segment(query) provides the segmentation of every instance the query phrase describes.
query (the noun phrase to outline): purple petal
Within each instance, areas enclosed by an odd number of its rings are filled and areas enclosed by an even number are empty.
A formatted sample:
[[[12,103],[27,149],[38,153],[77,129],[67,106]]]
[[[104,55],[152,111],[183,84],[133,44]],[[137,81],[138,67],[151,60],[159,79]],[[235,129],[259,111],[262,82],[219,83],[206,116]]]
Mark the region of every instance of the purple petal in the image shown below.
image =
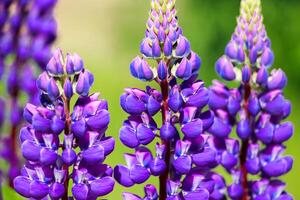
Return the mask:
[[[80,184],[75,184],[72,188],[72,193],[76,200],[87,200],[88,198],[89,189],[87,185],[85,184],[78,183]]]
[[[49,196],[53,199],[59,199],[63,197],[65,193],[65,188],[63,184],[56,182],[52,184],[49,190]]]
[[[41,147],[36,144],[32,141],[27,140],[23,142],[21,146],[22,155],[27,159],[33,161],[39,161],[40,157],[40,155]]]
[[[83,160],[84,160],[89,164],[93,164],[98,162],[102,162],[104,159],[104,150],[102,146],[100,145],[95,145],[82,152],[82,154]]]
[[[30,191],[30,187],[31,181],[29,178],[23,176],[19,176],[14,179],[14,188],[16,191],[17,192],[24,197],[29,198],[31,197]]]
[[[46,148],[42,148],[40,152],[40,162],[44,165],[48,165],[55,164],[56,160],[57,160],[58,156],[56,152],[50,149]]]
[[[209,200],[209,196],[210,196],[208,191],[205,189],[200,189],[195,191],[189,192],[187,192],[184,196],[184,200]]]
[[[285,73],[280,69],[276,70],[272,70],[271,75],[268,79],[268,81],[267,85],[269,90],[282,89],[286,86],[287,82],[287,78]]]
[[[267,67],[269,67],[273,65],[274,59],[274,55],[271,49],[269,48],[265,48],[265,49],[262,54],[261,59],[261,64]]]
[[[293,161],[292,157],[288,156],[281,158],[272,162],[270,162],[264,166],[263,167],[263,172],[267,175],[271,177],[278,177],[285,174],[290,171],[293,165]]]
[[[100,110],[97,114],[89,118],[88,118],[87,122],[86,122],[89,127],[93,130],[101,130],[106,129],[110,121],[110,115],[108,111],[106,110]]]
[[[229,58],[225,56],[223,56],[216,62],[215,67],[215,69],[218,74],[224,79],[228,81],[231,81],[235,79],[236,77],[236,75],[234,71],[234,67],[231,62]]]
[[[195,119],[191,121],[192,122],[187,123],[182,126],[181,130],[184,134],[186,137],[190,138],[194,138],[200,135],[203,131],[203,124],[201,119]]]
[[[192,73],[192,67],[188,60],[185,58],[183,58],[180,63],[177,67],[177,68],[174,75],[179,78],[185,80],[189,79],[191,77]]]
[[[58,117],[59,116],[54,116],[52,119],[52,121],[51,128],[54,133],[58,135],[64,130],[65,126],[65,122]]]
[[[135,184],[131,178],[130,177],[130,172],[128,168],[121,165],[117,165],[114,170],[114,177],[118,182],[118,183],[122,185],[122,186],[129,187],[133,186]]]
[[[168,141],[174,138],[175,134],[176,136],[178,132],[177,131],[177,130],[171,123],[167,122],[160,128],[160,136],[163,140]]]
[[[152,175],[157,176],[158,176],[165,172],[165,171],[167,167],[165,161],[157,157],[155,159],[154,158],[150,164],[150,170]]]
[[[86,123],[84,119],[83,118],[79,120],[72,123],[71,126],[72,134],[73,132],[75,136],[79,138],[83,136],[86,130]]]
[[[215,150],[211,148],[206,147],[203,152],[194,154],[192,155],[193,161],[194,164],[200,167],[212,166],[216,164],[217,160],[217,154],[216,150]]]
[[[230,134],[231,130],[231,129],[230,125],[228,125],[222,122],[222,120],[216,117],[215,116],[214,121],[213,125],[208,129],[208,133],[209,132],[218,137],[222,137],[220,138],[226,137]]]
[[[273,142],[277,143],[281,143],[288,140],[293,134],[294,130],[293,124],[290,122],[285,122],[282,124],[278,125],[275,129],[274,133]]]
[[[134,165],[133,168],[130,169],[130,177],[134,182],[135,183],[140,184],[145,182],[150,177],[150,173],[149,172],[145,167],[138,165]]]
[[[100,141],[100,145],[104,148],[104,152],[105,156],[107,156],[114,150],[115,144],[115,139],[112,137],[108,137]]]
[[[155,135],[154,133],[151,129],[147,127],[143,124],[139,124],[137,128],[137,138],[139,142],[140,143],[144,145],[146,145],[153,141],[154,137],[155,139]]]
[[[181,156],[179,157],[172,162],[173,166],[177,173],[182,174],[186,174],[191,170],[192,164],[192,158],[189,156]]]
[[[134,148],[138,146],[139,145],[139,141],[134,130],[131,128],[127,126],[123,126],[120,130],[119,132],[119,136],[122,143],[128,147],[130,148]]]
[[[67,148],[63,150],[62,155],[62,159],[64,163],[68,166],[70,166],[75,163],[77,157],[76,153],[73,149]]]
[[[245,119],[246,120],[240,120],[237,125],[237,130],[236,130],[239,137],[243,140],[247,139],[250,135],[252,131],[251,129],[249,120]]]
[[[179,110],[181,107],[183,103],[183,101],[177,85],[174,85],[169,94],[168,104],[171,109],[175,112],[179,111]]]
[[[39,181],[32,181],[30,185],[30,193],[31,197],[35,198],[36,199],[41,199],[45,197],[47,194],[48,196],[49,189],[47,184]]]
[[[152,116],[156,114],[160,109],[161,107],[161,103],[159,102],[155,99],[153,98],[155,97],[151,96],[150,97],[147,104],[147,109],[150,115]]]
[[[96,197],[103,196],[109,194],[113,190],[115,182],[114,181],[111,177],[102,177],[104,178],[97,179],[91,182],[90,185],[90,190],[93,195],[98,196]]]

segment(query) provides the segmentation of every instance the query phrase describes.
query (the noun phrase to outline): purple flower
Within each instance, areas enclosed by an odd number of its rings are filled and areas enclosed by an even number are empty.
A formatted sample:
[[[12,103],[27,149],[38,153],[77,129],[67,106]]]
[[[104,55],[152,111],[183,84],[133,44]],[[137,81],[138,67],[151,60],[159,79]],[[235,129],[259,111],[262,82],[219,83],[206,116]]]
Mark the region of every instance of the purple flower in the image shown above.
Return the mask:
[[[112,191],[114,186],[114,181],[111,176],[114,169],[103,163],[106,157],[113,151],[115,143],[114,138],[104,135],[110,121],[107,102],[99,97],[99,93],[89,94],[89,90],[93,82],[93,75],[83,67],[83,63],[80,57],[76,54],[72,55],[68,54],[65,62],[61,51],[57,49],[47,65],[47,70],[40,75],[37,81],[37,85],[40,91],[41,106],[36,106],[28,103],[24,110],[24,117],[29,124],[22,128],[20,134],[21,149],[23,157],[27,160],[23,168],[22,175],[14,178],[14,187],[17,192],[23,196],[29,198],[36,198],[40,199],[48,197],[54,199],[69,198],[68,187],[70,181],[73,180],[72,191],[72,196],[76,199],[96,199],[97,197],[106,195]],[[71,110],[71,98],[76,92],[79,96]],[[81,83],[80,76],[85,80]],[[68,73],[71,71],[75,73]]]
[[[290,156],[284,156],[285,147],[283,143],[293,136],[293,123],[284,121],[290,114],[291,106],[289,101],[284,97],[283,90],[287,83],[287,78],[284,72],[280,69],[273,69],[269,74],[268,70],[272,65],[274,60],[274,56],[270,45],[270,41],[266,33],[261,12],[261,0],[241,0],[241,10],[237,26],[230,41],[226,46],[224,55],[216,62],[216,71],[220,77],[227,81],[238,81],[238,88],[230,88],[218,81],[214,81],[209,92],[209,106],[214,113],[215,117],[213,124],[208,131],[215,137],[207,139],[217,152],[221,164],[233,178],[233,182],[227,185],[227,194],[232,199],[294,199],[284,190],[285,184],[278,180],[274,179],[287,173],[291,170],[293,163],[293,158]],[[232,130],[235,130],[239,140],[230,138]],[[249,174],[257,176],[251,180]]]
[[[144,197],[129,193],[123,193],[123,200],[130,200],[151,199],[155,200],[192,199],[209,199],[211,195],[216,199],[224,199],[224,189],[223,179],[212,174],[210,170],[219,164],[219,153],[209,142],[209,137],[214,138],[214,136],[208,136],[205,132],[209,130],[214,122],[214,114],[206,108],[209,101],[209,90],[204,86],[204,82],[197,79],[201,64],[201,60],[197,54],[191,50],[190,43],[183,34],[176,17],[175,0],[152,0],[151,9],[147,25],[146,35],[140,46],[141,56],[137,56],[130,64],[130,71],[132,76],[143,81],[155,81],[160,87],[159,91],[148,86],[145,90],[134,88],[126,88],[120,99],[121,108],[130,115],[124,122],[119,132],[120,141],[126,146],[135,150],[133,154],[125,154],[126,165],[118,164],[114,170],[114,178],[122,185],[126,187],[144,183],[152,176],[159,176],[160,183],[158,193],[152,185],[146,185]],[[156,142],[155,150],[153,154],[148,146]],[[161,123],[157,119],[158,113],[162,118]],[[153,66],[149,60],[154,60],[157,64]]]
[[[0,3],[0,78],[6,70],[7,73],[1,81],[6,82],[8,98],[6,103],[10,107],[9,120],[9,135],[1,137],[10,149],[10,156],[6,156],[7,152],[0,152],[0,154],[4,154],[3,158],[8,162],[9,166],[8,172],[3,174],[9,178],[10,186],[13,186],[12,180],[20,173],[18,169],[20,166],[18,155],[16,151],[19,128],[22,122],[23,99],[23,94],[25,94],[29,102],[34,103],[38,102],[38,91],[35,86],[36,78],[36,69],[44,69],[52,54],[51,49],[56,36],[56,22],[54,18],[53,11],[57,1],[55,0],[49,0],[45,1],[41,0],[17,1],[5,0]]]

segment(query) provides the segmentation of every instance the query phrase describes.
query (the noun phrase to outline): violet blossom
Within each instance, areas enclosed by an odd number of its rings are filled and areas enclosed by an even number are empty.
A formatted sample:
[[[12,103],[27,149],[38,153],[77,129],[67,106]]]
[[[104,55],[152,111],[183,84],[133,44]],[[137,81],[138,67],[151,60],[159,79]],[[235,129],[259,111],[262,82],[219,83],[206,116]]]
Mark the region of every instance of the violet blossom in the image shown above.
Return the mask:
[[[216,137],[208,141],[217,150],[220,157],[220,164],[232,175],[233,179],[232,183],[227,185],[228,196],[232,199],[276,200],[281,199],[287,200],[294,199],[285,190],[286,184],[278,179],[291,170],[293,163],[292,157],[284,155],[284,151],[286,147],[283,143],[289,139],[293,133],[293,123],[284,120],[289,116],[291,109],[291,103],[284,97],[283,90],[287,83],[287,78],[285,73],[280,69],[269,70],[273,64],[274,60],[274,55],[271,49],[271,43],[266,32],[261,11],[261,0],[242,0],[241,3],[240,15],[237,20],[237,26],[230,41],[225,48],[225,54],[216,62],[215,69],[219,76],[228,81],[237,81],[237,87],[229,87],[218,81],[214,81],[210,89],[210,95],[209,106],[214,111],[215,117],[213,125],[209,128],[209,132]],[[238,138],[234,138],[232,134],[235,129]]]
[[[51,51],[52,45],[56,37],[56,23],[53,14],[53,10],[56,4],[57,0],[23,0],[15,1],[5,0],[0,2],[0,9],[1,13],[0,20],[0,76],[7,88],[7,94],[3,95],[3,100],[1,100],[1,106],[3,103],[3,108],[7,106],[6,112],[10,114],[8,120],[1,116],[1,120],[5,123],[5,130],[8,129],[9,134],[1,134],[0,142],[1,144],[0,157],[9,163],[9,171],[3,174],[9,178],[10,186],[12,186],[12,181],[19,173],[20,163],[17,150],[18,145],[17,140],[20,127],[23,121],[22,115],[24,94],[30,102],[38,102],[38,91],[35,86],[36,76],[36,70],[43,69],[46,65],[52,53]],[[4,115],[5,111],[0,112]]]
[[[141,44],[140,49],[142,56],[137,56],[130,65],[130,72],[134,77],[143,81],[155,81],[160,87],[160,91],[147,85],[146,90],[135,88],[127,88],[120,99],[122,109],[130,115],[122,127],[119,134],[121,142],[126,146],[135,150],[135,152],[125,154],[126,165],[116,165],[114,172],[115,179],[122,185],[128,187],[146,182],[150,176],[159,176],[159,187],[158,191],[153,185],[145,185],[145,198],[129,193],[123,193],[123,200],[152,199],[168,200],[179,199],[224,199],[225,183],[223,178],[210,170],[218,165],[217,151],[208,143],[210,136],[204,132],[213,124],[214,117],[212,112],[205,110],[208,100],[209,94],[202,81],[197,79],[201,64],[201,60],[197,54],[191,50],[190,44],[178,24],[177,13],[175,6],[175,0],[152,0],[150,14],[147,23],[146,35]],[[162,116],[162,122],[155,121],[154,116],[160,112]],[[156,142],[155,151],[151,151],[149,145]],[[151,66],[150,60],[156,61],[156,66]]]
[[[14,178],[14,187],[16,191],[24,197],[36,199],[61,199],[92,200],[110,193],[113,189],[114,185],[114,181],[112,177],[113,169],[109,166],[103,163],[106,157],[113,151],[115,142],[113,138],[105,135],[110,119],[107,102],[103,99],[101,99],[99,93],[90,94],[90,89],[94,81],[93,74],[85,68],[82,59],[76,54],[67,54],[65,59],[58,48],[54,53],[47,66],[45,71],[40,75],[37,81],[37,86],[41,93],[40,96],[41,105],[27,104],[24,110],[24,117],[29,124],[22,128],[20,134],[21,149],[23,157],[27,160],[22,170],[22,175]],[[76,98],[73,107],[71,104],[72,98]],[[72,194],[68,194],[69,187],[71,187]]]

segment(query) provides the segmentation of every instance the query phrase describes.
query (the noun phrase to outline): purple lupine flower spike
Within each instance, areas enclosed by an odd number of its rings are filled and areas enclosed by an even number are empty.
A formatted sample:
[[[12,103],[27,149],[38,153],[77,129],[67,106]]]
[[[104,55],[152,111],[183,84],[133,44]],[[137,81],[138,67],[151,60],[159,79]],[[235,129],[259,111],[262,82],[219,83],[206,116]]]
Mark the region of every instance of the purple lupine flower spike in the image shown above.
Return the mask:
[[[286,141],[293,135],[293,124],[290,122],[282,122],[290,115],[291,103],[283,96],[283,90],[287,83],[287,78],[284,72],[280,69],[274,69],[270,72],[268,71],[274,61],[274,56],[263,23],[263,17],[261,13],[261,0],[241,0],[241,6],[240,15],[237,20],[238,24],[230,41],[226,46],[224,55],[216,62],[215,68],[218,75],[225,80],[230,81],[237,81],[239,85],[237,88],[230,88],[218,81],[214,81],[209,92],[209,107],[213,110],[215,117],[213,124],[208,131],[216,137],[208,140],[217,152],[220,157],[220,164],[232,175],[233,179],[232,183],[227,185],[227,190],[228,196],[232,199],[243,199],[241,200],[253,199],[257,200],[262,199],[293,199],[285,190],[285,184],[277,179],[291,170],[293,163],[292,157],[284,155],[285,146],[282,144]],[[232,130],[235,130],[239,140],[230,138]],[[249,177],[248,174],[255,175],[260,178]]]
[[[107,102],[103,99],[101,99],[99,93],[90,94],[89,91],[93,83],[93,74],[84,68],[82,59],[76,54],[68,54],[65,59],[61,50],[57,49],[54,53],[47,66],[45,71],[40,75],[37,81],[37,86],[40,91],[40,97],[41,105],[27,104],[24,110],[24,117],[29,124],[22,128],[20,134],[21,150],[26,162],[22,170],[22,175],[14,178],[14,188],[18,193],[27,198],[41,199],[45,198],[58,199],[96,199],[101,196],[105,196],[113,190],[114,186],[114,181],[112,177],[113,168],[103,163],[106,157],[113,151],[115,143],[114,138],[105,135],[110,119]],[[79,96],[71,108],[71,100],[75,93]],[[68,194],[69,186],[71,187],[72,195]],[[72,179],[73,185],[70,185]],[[82,76],[83,81],[80,80]]]
[[[10,135],[1,137],[1,143],[5,143],[9,150],[4,150],[0,149],[0,156],[8,162],[10,166],[8,172],[4,174],[9,178],[10,186],[12,186],[12,180],[19,174],[20,162],[16,151],[18,134],[22,121],[22,110],[24,106],[20,99],[23,93],[27,96],[28,100],[33,103],[38,102],[38,91],[35,86],[36,79],[35,75],[37,70],[41,69],[45,66],[52,54],[52,45],[56,37],[56,22],[54,18],[53,11],[57,1],[55,0],[36,0],[16,1],[6,0],[0,2],[0,10],[1,14],[0,21],[0,78],[6,72],[5,80],[7,87],[7,91],[8,97],[5,103],[8,106],[10,126]]]
[[[219,164],[218,152],[208,140],[215,137],[204,134],[214,122],[214,116],[212,112],[204,109],[208,103],[209,91],[204,86],[203,81],[197,79],[201,64],[201,60],[197,54],[191,50],[190,43],[184,36],[177,20],[175,5],[175,0],[152,0],[149,18],[146,24],[147,28],[145,37],[141,43],[140,48],[142,55],[134,58],[130,65],[130,72],[132,76],[143,81],[155,81],[160,87],[160,91],[148,86],[143,90],[136,88],[126,88],[120,99],[121,108],[130,115],[124,122],[119,134],[121,142],[126,146],[136,150],[131,154],[125,154],[126,165],[117,165],[114,170],[114,177],[121,185],[128,187],[146,182],[150,176],[158,176],[160,184],[158,191],[151,185],[145,186],[145,198],[129,193],[123,193],[123,200],[130,200],[151,199],[155,200],[192,199],[209,199],[211,194],[215,199],[223,199],[225,190],[223,178],[211,173],[210,170]],[[155,153],[146,146],[151,144],[156,141]],[[162,116],[162,122],[157,122],[155,117],[159,112]],[[156,66],[150,65],[149,59],[157,62]]]

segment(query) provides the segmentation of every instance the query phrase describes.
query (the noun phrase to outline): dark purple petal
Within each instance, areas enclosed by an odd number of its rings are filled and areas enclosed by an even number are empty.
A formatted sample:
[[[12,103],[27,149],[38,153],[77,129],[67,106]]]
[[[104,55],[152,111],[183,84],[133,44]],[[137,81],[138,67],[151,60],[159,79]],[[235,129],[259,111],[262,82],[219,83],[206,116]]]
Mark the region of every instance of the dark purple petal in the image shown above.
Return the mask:
[[[269,76],[267,85],[269,90],[282,89],[286,86],[287,82],[287,78],[285,73],[280,69],[276,70],[272,70],[270,77]]]
[[[178,57],[183,57],[185,55],[190,53],[190,44],[186,38],[184,36],[180,35],[178,39],[178,43],[176,48],[175,51],[175,55]]]
[[[262,169],[265,174],[271,177],[277,177],[285,174],[289,172],[291,169],[293,165],[293,161],[292,157],[288,156],[281,158],[272,162],[267,163]]]
[[[179,89],[177,85],[175,85],[171,90],[169,94],[168,104],[171,109],[175,112],[179,111],[179,110],[181,107],[183,103],[182,97],[179,91]]]
[[[175,67],[176,69],[175,73],[173,73],[173,75],[181,79],[186,80],[190,78],[192,74],[192,67],[188,60],[185,58],[183,58],[179,64],[179,65]]]
[[[274,59],[274,55],[271,49],[269,48],[265,48],[265,49],[262,54],[261,59],[261,64],[264,66],[269,67],[273,65]]]
[[[217,160],[217,154],[216,150],[206,147],[208,148],[204,148],[204,151],[200,153],[197,153],[192,155],[193,161],[194,164],[200,167],[212,166],[212,165],[216,164]]]
[[[118,182],[120,184],[126,187],[130,187],[134,185],[135,184],[131,178],[130,177],[130,172],[128,168],[121,165],[117,165],[114,170],[114,177]]]
[[[67,148],[63,150],[62,155],[62,159],[65,164],[69,166],[75,163],[77,157],[76,153],[73,149]]]
[[[192,158],[189,156],[181,156],[179,157],[172,162],[173,166],[177,173],[182,174],[186,174],[191,170],[192,164]]]
[[[54,183],[53,183],[49,189],[49,196],[53,199],[60,199],[64,196],[65,192],[65,188],[63,184],[56,182]]]
[[[108,111],[106,110],[100,110],[97,114],[88,118],[87,122],[86,122],[89,127],[94,130],[101,130],[106,129],[110,121],[110,115]]]
[[[231,62],[229,58],[225,56],[223,56],[216,62],[215,67],[215,69],[218,74],[224,79],[230,81],[235,79],[236,77],[234,70],[234,67]]]
[[[258,139],[262,141],[263,143],[267,144],[271,142],[273,138],[274,132],[274,127],[271,123],[267,123],[266,125],[265,123],[265,126],[255,132],[256,135]]]
[[[215,117],[214,119],[214,123],[213,124],[208,130],[208,132],[209,132],[218,137],[226,137],[230,134],[231,130],[231,129],[230,125],[226,124],[219,119],[220,118]]]
[[[165,171],[167,167],[165,161],[157,157],[151,161],[150,166],[150,170],[152,175],[157,176],[158,176],[165,172]]]
[[[104,159],[104,148],[100,145],[95,145],[91,147],[90,147],[86,150],[82,152],[82,154],[83,160],[84,160],[89,164],[93,164],[98,162],[102,162]]]
[[[160,128],[160,136],[163,140],[168,141],[174,138],[174,136],[178,133],[177,130],[171,123],[167,122]]]
[[[273,142],[277,143],[281,143],[288,140],[293,134],[294,130],[293,124],[290,122],[284,122],[284,123],[279,125],[275,127],[274,133]]]
[[[59,97],[60,95],[60,91],[56,82],[52,77],[49,81],[47,88],[47,92],[49,96],[51,99],[55,99]]]
[[[228,195],[233,199],[240,199],[242,197],[243,193],[243,189],[241,185],[239,184],[233,184],[229,186],[228,189]]]
[[[250,135],[252,131],[251,128],[250,123],[248,119],[244,119],[246,120],[240,120],[237,125],[237,130],[236,130],[239,137],[243,140],[247,139]]]
[[[201,119],[196,119],[192,121],[183,125],[181,129],[181,130],[184,134],[186,137],[190,138],[194,138],[200,135],[203,131],[203,124]]]
[[[161,56],[161,50],[159,42],[159,40],[155,39],[153,40],[152,41],[152,56],[158,58]]]
[[[54,133],[58,135],[64,130],[65,126],[65,122],[58,117],[59,116],[54,116],[52,119],[51,129]]]
[[[135,96],[131,94],[127,95],[128,94],[123,94],[120,99],[121,105],[124,111],[130,114],[138,115],[145,111],[146,111],[145,103],[141,101]]]
[[[75,136],[80,138],[81,137],[83,136],[86,130],[86,123],[84,119],[83,118],[79,120],[72,123],[71,126],[72,134],[73,132]]]
[[[139,184],[143,183],[150,177],[150,173],[145,167],[138,165],[134,165],[133,168],[130,169],[130,180],[131,178],[134,182],[135,183]]]
[[[257,84],[264,85],[267,83],[268,75],[267,69],[265,67],[261,66],[258,71],[257,73],[256,82]]]
[[[86,184],[78,183],[79,184],[75,184],[72,188],[72,193],[76,200],[86,200],[88,199],[89,189],[87,185]]]
[[[238,162],[237,156],[236,158],[233,154],[232,154],[226,151],[225,150],[222,154],[221,159],[221,163],[224,167],[226,169],[229,171],[231,171],[235,166]]]
[[[17,192],[24,197],[29,198],[31,197],[30,191],[30,187],[31,181],[29,178],[23,176],[19,176],[14,179],[14,188],[16,192]]]
[[[205,189],[200,189],[195,191],[189,192],[187,192],[184,196],[184,200],[209,200],[209,196],[210,196],[208,191]]]
[[[104,152],[105,156],[107,156],[114,150],[115,144],[115,139],[112,137],[108,137],[106,138],[102,140],[101,140],[99,144],[104,148]]]
[[[123,126],[120,130],[119,132],[119,136],[122,143],[130,148],[134,148],[138,146],[139,145],[139,141],[136,135],[136,132],[131,128],[127,126]]]
[[[39,161],[40,157],[40,155],[41,147],[36,144],[32,141],[27,140],[23,142],[21,146],[22,155],[27,159],[33,161]]]
[[[41,199],[45,197],[47,194],[48,196],[49,189],[47,184],[39,181],[32,181],[30,185],[30,193],[31,197],[35,198],[36,199]]]
[[[148,113],[152,116],[156,114],[160,109],[161,107],[161,103],[156,100],[153,96],[150,96],[149,101],[148,99],[147,107]]]
[[[44,165],[48,165],[55,164],[56,160],[57,160],[58,156],[56,152],[50,149],[46,148],[42,148],[40,152],[40,162]]]
[[[143,124],[139,124],[137,128],[137,138],[139,142],[140,143],[144,145],[146,145],[153,141],[154,137],[155,139],[155,135],[154,133],[151,129],[147,127]]]
[[[65,96],[69,99],[71,99],[71,96],[72,98],[74,91],[73,93],[73,88],[72,84],[69,79],[66,79],[66,80],[63,87]]]
[[[106,195],[110,193],[113,190],[115,182],[114,181],[111,177],[102,177],[104,178],[97,179],[91,182],[90,185],[90,191],[93,195],[97,196],[97,197]]]
[[[248,158],[245,164],[247,171],[248,172],[253,175],[255,175],[259,173],[260,169],[260,165],[259,158],[255,157],[257,158],[249,159]]]

